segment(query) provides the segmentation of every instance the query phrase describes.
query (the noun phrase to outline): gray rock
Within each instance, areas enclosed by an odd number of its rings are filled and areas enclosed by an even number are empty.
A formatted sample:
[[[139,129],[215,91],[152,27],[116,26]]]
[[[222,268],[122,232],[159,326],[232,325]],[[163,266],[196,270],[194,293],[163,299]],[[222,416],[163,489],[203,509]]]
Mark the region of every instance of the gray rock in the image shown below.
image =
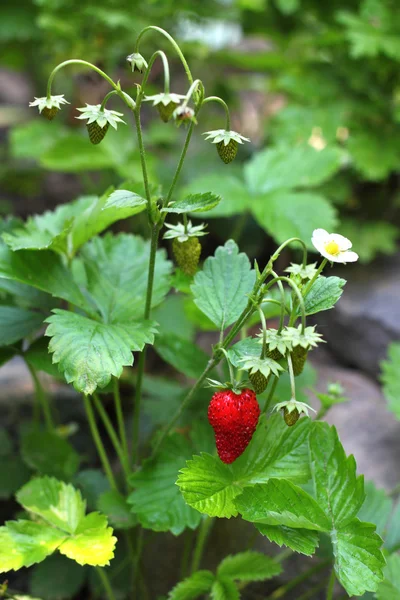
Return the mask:
[[[379,376],[379,362],[386,357],[388,343],[400,339],[400,255],[369,265],[347,265],[345,269],[334,270],[336,275],[343,276],[347,281],[343,295],[334,309],[319,314],[316,318],[320,330],[335,355],[340,363],[358,367],[366,373],[375,377]]]

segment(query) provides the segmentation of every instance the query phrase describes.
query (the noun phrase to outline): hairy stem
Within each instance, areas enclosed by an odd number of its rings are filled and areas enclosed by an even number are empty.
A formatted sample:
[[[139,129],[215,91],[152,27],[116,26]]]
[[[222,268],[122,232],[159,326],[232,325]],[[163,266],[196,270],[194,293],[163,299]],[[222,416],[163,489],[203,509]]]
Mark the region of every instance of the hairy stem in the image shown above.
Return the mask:
[[[103,467],[110,485],[111,489],[117,490],[116,482],[102,441],[99,432],[89,397],[87,395],[83,395],[86,414],[91,432],[92,437],[94,442]]]
[[[107,574],[104,570],[104,568],[98,567],[96,567],[96,570],[105,590],[108,600],[116,600],[110,581]]]
[[[113,391],[115,410],[117,421],[120,441],[122,446],[122,449],[125,456],[128,467],[129,467],[129,453],[125,425],[124,418],[121,401],[119,385],[119,381],[117,378],[113,378]]]
[[[200,565],[203,554],[209,533],[214,522],[213,518],[208,517],[204,517],[198,531],[196,543],[193,554],[191,566],[191,575],[198,570]]]
[[[105,410],[101,401],[96,393],[93,393],[92,399],[96,409],[105,427],[121,464],[126,479],[128,479],[130,473],[128,457],[125,454],[120,443],[116,432]]]
[[[30,363],[26,362],[27,366],[29,370],[34,384],[35,394],[37,400],[43,412],[47,430],[51,432],[54,428],[54,424],[53,420],[48,396],[44,389],[36,372],[36,371]]]
[[[328,261],[328,259],[324,258],[324,259],[319,266],[317,271],[304,289],[303,292],[303,297],[306,297],[308,293],[312,287],[314,283],[325,267]]]
[[[215,96],[209,96],[203,100],[203,104],[209,103],[210,102],[214,102],[218,103],[222,105],[225,111],[226,117],[226,125],[225,129],[228,131],[232,130],[231,129],[230,114],[229,108],[225,101],[219,97]]]

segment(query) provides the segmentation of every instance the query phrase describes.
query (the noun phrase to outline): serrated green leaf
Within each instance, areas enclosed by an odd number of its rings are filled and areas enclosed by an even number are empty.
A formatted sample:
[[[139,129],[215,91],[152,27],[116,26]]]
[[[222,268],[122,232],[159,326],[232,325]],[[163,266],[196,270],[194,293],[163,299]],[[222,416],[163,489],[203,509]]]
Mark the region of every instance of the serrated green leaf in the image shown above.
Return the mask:
[[[240,595],[238,590],[234,582],[230,578],[224,577],[219,577],[214,583],[211,590],[211,600],[240,600]]]
[[[217,458],[205,453],[194,457],[186,463],[186,467],[181,470],[177,483],[187,503],[201,512],[211,516],[230,518],[237,515],[235,500],[244,487],[257,483],[263,483],[274,477],[281,477],[304,483],[309,479],[308,448],[307,443],[310,423],[308,419],[303,419],[293,428],[288,428],[278,414],[267,421],[261,417],[257,430],[245,452],[230,466],[223,463]]]
[[[47,525],[24,520],[18,521],[8,521],[5,526],[0,527],[0,572],[2,573],[30,566],[43,560],[57,549],[66,537],[66,534]]]
[[[379,584],[375,596],[377,600],[397,600],[400,596],[400,556],[397,554],[393,554],[387,559],[387,563],[384,569],[384,581]]]
[[[398,420],[400,417],[400,380],[399,376],[400,360],[400,342],[389,344],[388,351],[388,359],[381,362],[381,380],[383,384],[383,393],[388,403],[388,407]]]
[[[146,199],[131,191],[122,189],[118,189],[113,192],[109,195],[105,204],[103,210],[106,210],[112,207],[116,208],[139,207],[145,207],[147,203]]]
[[[81,494],[71,485],[58,480],[52,477],[40,477],[32,480],[20,489],[16,496],[17,501],[28,511],[41,518],[51,525],[58,528],[67,533],[72,534],[77,530],[79,523],[84,519],[86,504],[83,500]]]
[[[357,476],[355,459],[352,455],[347,458],[338,436],[336,429],[323,422],[313,422],[309,438],[310,453],[315,491],[317,501],[331,521],[333,531],[341,528],[350,523],[357,514],[365,498],[363,476]]]
[[[172,202],[166,207],[162,209],[162,212],[182,214],[183,213],[192,213],[190,212],[199,213],[209,211],[217,206],[221,200],[221,196],[218,195],[211,192],[205,192],[207,193],[191,194],[183,199]]]
[[[181,582],[171,590],[168,596],[168,600],[195,600],[206,593],[210,591],[215,579],[214,575],[210,571],[204,570],[193,573],[192,575]]]
[[[220,564],[217,570],[217,577],[226,577],[240,581],[260,581],[272,578],[280,574],[282,570],[281,564],[277,562],[273,559],[259,552],[251,551],[247,551],[239,554],[227,556]]]
[[[310,192],[300,192],[281,189],[255,197],[251,206],[252,213],[259,224],[279,245],[291,237],[299,237],[304,241],[308,248],[313,249],[311,241],[312,233],[316,228],[321,227],[329,231],[337,225],[336,211],[330,203],[321,195]]]
[[[84,260],[87,282],[87,287],[104,320],[112,323],[127,320],[136,320],[144,314],[144,310],[147,286],[147,275],[151,245],[140,237],[127,234],[112,235],[107,233],[103,238],[96,238],[84,246],[81,253]],[[169,276],[173,266],[166,258],[165,250],[158,250],[156,255],[155,274],[152,301],[152,307],[159,305],[170,289],[170,281]]]
[[[78,454],[68,442],[55,433],[51,432],[34,430],[24,435],[22,439],[21,454],[24,461],[30,468],[37,471],[43,475],[53,476],[63,480],[70,480],[78,469],[80,462],[80,458]]]
[[[164,336],[158,336],[155,345],[155,349],[164,361],[171,365],[178,371],[189,377],[196,379],[200,377],[206,366],[209,359],[208,355],[192,342],[170,333]]]
[[[137,524],[137,520],[131,511],[126,498],[116,490],[108,490],[100,495],[97,502],[98,509],[107,516],[111,525],[116,529],[129,529],[133,527]]]
[[[51,251],[45,250],[41,252],[35,252],[22,250],[17,252],[13,252],[4,245],[0,245],[0,278],[10,279],[22,283],[30,285],[54,296],[65,300],[85,310],[88,310],[88,303],[74,281],[69,270],[63,264],[61,258]]]
[[[312,286],[310,290],[307,294],[304,300],[305,304],[306,315],[310,315],[333,308],[336,303],[340,298],[343,292],[343,288],[346,283],[344,279],[334,276],[329,277],[319,276]]]
[[[242,367],[242,360],[247,358],[260,357],[262,349],[262,345],[259,343],[259,339],[250,337],[241,340],[229,348],[228,353],[229,359],[233,366],[238,367]]]
[[[115,545],[117,540],[113,535],[113,530],[107,526],[107,520],[105,516],[94,512],[85,516],[79,524],[73,536],[67,539],[59,548],[60,553],[76,561],[79,565],[106,566],[113,557]]]
[[[153,323],[149,321],[135,322],[133,321],[121,324],[107,324],[98,322],[84,316],[62,310],[56,309],[53,315],[46,320],[49,324],[45,334],[51,338],[49,345],[49,351],[53,353],[53,362],[58,363],[60,371],[64,373],[67,382],[72,383],[77,390],[85,394],[92,394],[97,387],[104,388],[110,381],[112,376],[119,378],[124,366],[129,366],[133,364],[133,351],[141,351],[146,343],[153,343],[155,329]]]
[[[337,540],[331,535],[335,558],[335,570],[339,580],[349,595],[361,595],[366,591],[376,591],[378,584],[383,580],[383,569],[385,565],[385,560],[380,549],[382,544],[382,539],[376,534],[374,525],[355,519],[337,532]]]
[[[201,517],[198,512],[186,504],[178,488],[175,484],[179,470],[185,463],[186,459],[195,451],[189,441],[179,434],[174,434],[165,441],[162,452],[155,460],[146,462],[142,468],[131,476],[130,482],[134,490],[127,500],[143,527],[157,531],[170,531],[175,535],[179,535],[187,527],[194,529],[199,525]]]
[[[255,271],[251,269],[249,259],[244,253],[240,253],[236,243],[232,240],[228,240],[224,246],[217,248],[214,257],[207,258],[203,266],[203,270],[198,272],[191,287],[196,305],[205,314],[222,330],[236,321],[248,302],[248,295],[253,288],[255,281]]]
[[[383,536],[390,516],[392,511],[393,505],[391,498],[387,494],[385,490],[377,488],[373,482],[371,481],[365,483],[365,491],[366,495],[365,500],[357,516],[362,521],[375,524],[378,535]]]
[[[281,547],[284,545],[299,553],[309,556],[313,555],[318,544],[319,540],[319,534],[315,531],[304,529],[295,529],[283,526],[273,526],[261,524],[255,524],[256,527],[261,534],[267,537],[270,541],[275,543]]]
[[[226,217],[242,213],[250,209],[251,201],[251,197],[242,181],[237,178],[225,174],[222,176],[216,174],[202,176],[193,180],[184,190],[184,194],[194,194],[205,193],[209,190],[216,195],[220,196],[222,200],[217,206],[207,213],[207,218]]]
[[[301,187],[315,187],[328,179],[339,169],[341,155],[339,149],[328,147],[321,151],[316,150],[307,143],[300,146],[290,148],[284,147],[265,150],[256,154],[245,166],[245,176],[248,188],[255,194],[259,194],[284,189],[289,189]]]
[[[30,580],[30,591],[33,595],[43,598],[43,600],[67,600],[77,594],[83,585],[86,577],[87,571],[86,569],[69,560],[64,556],[57,554],[48,557],[43,563],[34,567]]]
[[[80,565],[105,566],[112,559],[116,541],[111,528],[107,527],[107,520],[105,516],[95,512],[85,515],[86,504],[83,500],[80,492],[71,485],[49,477],[41,477],[33,480],[26,484],[17,494],[17,500],[25,509],[47,522],[58,537],[58,542],[57,546],[60,553],[74,560]],[[42,523],[34,523],[43,529],[44,535],[49,527]]]
[[[235,499],[235,504],[243,519],[252,522],[276,526],[325,531],[330,531],[331,522],[315,500],[301,488],[286,480],[270,479],[267,483],[254,485],[245,489],[242,494]]]

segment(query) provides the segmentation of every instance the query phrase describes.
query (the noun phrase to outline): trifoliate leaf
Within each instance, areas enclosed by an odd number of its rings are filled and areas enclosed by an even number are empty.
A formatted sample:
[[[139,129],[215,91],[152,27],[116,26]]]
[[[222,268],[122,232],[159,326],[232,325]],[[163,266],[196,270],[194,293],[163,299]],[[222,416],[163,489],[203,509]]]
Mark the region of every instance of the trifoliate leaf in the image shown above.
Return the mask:
[[[82,250],[87,280],[87,287],[102,316],[105,321],[112,323],[138,319],[143,316],[147,287],[147,275],[150,252],[150,243],[137,236],[122,234],[117,235],[107,234],[101,238],[96,238],[84,246]],[[152,302],[152,307],[160,304],[170,289],[169,275],[172,269],[172,265],[166,258],[165,250],[158,250],[156,255],[155,274]]]
[[[309,556],[313,555],[318,544],[319,540],[319,535],[317,531],[290,528],[285,526],[272,526],[257,523],[255,525],[259,532],[273,542],[280,546],[284,545],[299,553]]]
[[[333,308],[336,303],[340,298],[343,292],[343,288],[346,283],[346,280],[335,276],[327,277],[319,276],[312,286],[310,290],[307,294],[304,300],[305,304],[306,315],[310,315]]]
[[[282,570],[281,564],[277,562],[273,559],[259,552],[248,551],[239,554],[227,556],[220,564],[217,570],[217,577],[226,577],[240,581],[260,581],[272,578],[280,574]]]
[[[133,527],[137,524],[137,520],[130,508],[125,497],[116,490],[109,490],[101,494],[97,503],[98,509],[107,516],[110,523],[115,529],[129,529]]]
[[[42,325],[44,317],[43,314],[12,306],[0,306],[0,346],[5,346],[16,342],[24,338],[36,330]]]
[[[7,521],[4,527],[0,527],[0,572],[2,573],[30,566],[34,564],[42,561],[56,550],[63,542],[67,536],[66,533],[44,524],[23,520],[18,521]]]
[[[307,442],[310,423],[309,419],[304,419],[297,424],[295,428],[288,428],[280,417],[276,415],[267,421],[261,417],[257,430],[245,452],[231,465],[224,464],[218,458],[205,453],[194,457],[186,463],[186,467],[181,470],[177,483],[187,504],[207,515],[230,518],[238,513],[234,500],[242,491],[244,487],[257,483],[263,483],[274,477],[280,477],[299,482],[305,482],[309,479],[308,450]]]
[[[235,504],[239,512],[246,521],[276,526],[325,531],[329,531],[331,523],[316,501],[301,488],[286,480],[270,479],[267,483],[259,484],[246,488],[240,496],[236,498]]]
[[[86,504],[83,500],[81,494],[73,486],[49,477],[36,478],[24,486],[17,494],[17,499],[25,510],[43,519],[48,524],[36,523],[31,523],[43,528],[44,536],[48,528],[58,536],[58,542],[56,546],[61,553],[82,565],[105,566],[112,559],[116,541],[111,528],[107,527],[107,520],[105,516],[94,512],[85,516]]]
[[[35,287],[54,296],[65,300],[85,310],[92,309],[74,281],[70,272],[63,263],[61,257],[50,251],[35,252],[22,250],[17,252],[13,252],[4,245],[0,245],[0,278],[9,279]]]
[[[54,554],[46,559],[43,563],[34,567],[30,580],[30,591],[32,595],[43,598],[45,600],[67,600],[76,595],[83,585],[88,571],[74,562],[59,554]]]
[[[183,213],[200,213],[211,210],[217,206],[221,200],[221,196],[218,195],[211,192],[205,192],[207,193],[191,194],[183,199],[172,202],[166,207],[162,209],[162,212],[182,214]]]
[[[200,309],[205,314],[222,330],[236,321],[248,302],[248,295],[254,286],[255,280],[255,271],[251,269],[249,260],[244,253],[240,253],[235,241],[229,240],[221,247],[217,248],[214,256],[206,259],[203,269],[196,274],[192,288],[195,303]]]
[[[23,459],[28,466],[43,475],[53,476],[63,480],[70,480],[78,469],[80,462],[80,458],[78,454],[68,442],[55,433],[51,432],[33,430],[24,435],[22,439],[21,454]]]
[[[240,595],[238,590],[234,582],[230,578],[224,577],[219,577],[214,583],[211,590],[211,600],[240,600]]]
[[[215,579],[214,575],[210,571],[204,570],[196,572],[175,586],[170,592],[168,596],[168,600],[196,600],[205,594],[210,591]]]
[[[187,527],[194,529],[199,525],[201,517],[198,512],[186,504],[178,488],[175,484],[180,469],[184,466],[185,462],[193,453],[194,449],[191,443],[180,434],[173,434],[166,441],[160,454],[153,460],[146,462],[142,468],[131,476],[130,482],[134,489],[128,501],[142,526],[155,531],[170,531],[175,535],[179,535]]]
[[[65,378],[68,383],[72,383],[77,390],[85,394],[92,394],[97,387],[104,388],[110,381],[112,376],[119,378],[124,366],[129,366],[133,364],[133,358],[132,351],[141,351],[146,343],[153,343],[155,329],[153,323],[149,321],[136,322],[132,321],[122,324],[104,324],[81,315],[62,310],[56,309],[53,315],[46,320],[49,324],[45,334],[51,338],[49,345],[49,351],[53,353],[53,362],[58,363],[60,371],[64,373]]]
[[[164,361],[170,364],[178,371],[188,376],[196,379],[200,377],[206,366],[209,359],[208,355],[200,348],[192,342],[173,334],[169,334],[164,336],[158,336],[155,345],[155,349]]]
[[[388,407],[396,417],[398,419],[400,419],[400,380],[399,376],[400,360],[400,343],[393,343],[389,345],[388,352],[388,359],[381,362],[381,368],[382,372],[381,376],[381,380],[383,384],[383,393],[388,403]]]
[[[377,600],[397,600],[400,596],[400,556],[397,554],[393,554],[388,558],[386,566],[384,569],[384,581],[379,584],[375,596]]]

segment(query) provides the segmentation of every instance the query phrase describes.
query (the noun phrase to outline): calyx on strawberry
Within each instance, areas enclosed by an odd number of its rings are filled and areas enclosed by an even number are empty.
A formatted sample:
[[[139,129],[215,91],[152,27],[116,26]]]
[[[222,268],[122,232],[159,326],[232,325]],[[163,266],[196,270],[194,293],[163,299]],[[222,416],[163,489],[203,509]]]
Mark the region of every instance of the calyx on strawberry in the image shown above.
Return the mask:
[[[255,393],[251,390],[246,388],[237,393],[230,389],[225,389],[214,393],[208,408],[208,420],[214,431],[215,435],[217,451],[221,461],[227,464],[233,463],[244,451],[250,442],[257,427],[258,421],[260,414],[260,410]]]
[[[250,141],[249,139],[232,130],[227,130],[222,129],[218,130],[214,130],[206,132],[202,135],[208,136],[205,139],[216,145],[218,154],[224,163],[227,164],[233,161],[236,156],[238,149],[238,145]]]
[[[206,225],[193,226],[189,220],[186,225],[182,223],[175,225],[165,224],[169,230],[164,234],[164,239],[172,239],[172,249],[177,264],[185,274],[192,276],[196,273],[201,253],[201,245],[198,239],[199,236],[207,235],[204,229]]]
[[[290,427],[295,425],[301,416],[303,414],[309,417],[309,410],[316,412],[312,407],[305,403],[296,400],[293,398],[289,401],[287,401],[276,404],[274,408],[277,412],[282,409],[285,423]]]

